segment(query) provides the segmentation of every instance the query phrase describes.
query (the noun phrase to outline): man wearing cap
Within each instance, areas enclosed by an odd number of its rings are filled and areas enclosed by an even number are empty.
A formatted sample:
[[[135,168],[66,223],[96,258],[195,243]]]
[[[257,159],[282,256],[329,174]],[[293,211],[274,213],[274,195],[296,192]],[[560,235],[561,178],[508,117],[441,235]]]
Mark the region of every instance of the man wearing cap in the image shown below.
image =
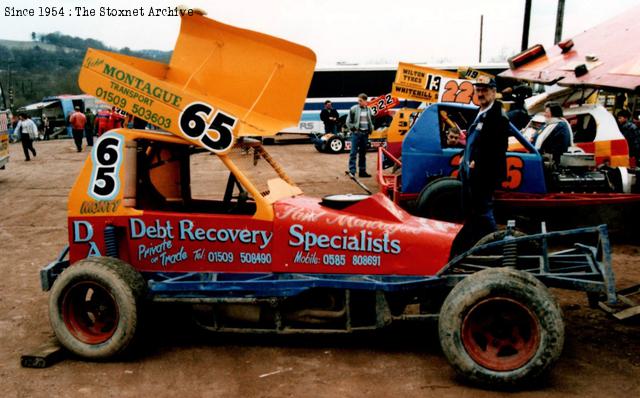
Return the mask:
[[[82,152],[82,139],[83,139],[86,122],[86,116],[80,111],[80,107],[76,106],[74,112],[70,115],[69,119],[72,129],[72,133],[75,144],[78,152]]]
[[[459,176],[462,183],[462,204],[465,220],[464,226],[459,232],[454,241],[451,250],[451,257],[461,254],[473,246],[478,240],[497,229],[493,213],[493,195],[495,190],[506,177],[506,153],[508,144],[509,128],[509,121],[502,108],[502,103],[496,100],[496,79],[480,76],[474,85],[475,91],[480,107],[478,115],[468,129],[465,148],[459,171]]]

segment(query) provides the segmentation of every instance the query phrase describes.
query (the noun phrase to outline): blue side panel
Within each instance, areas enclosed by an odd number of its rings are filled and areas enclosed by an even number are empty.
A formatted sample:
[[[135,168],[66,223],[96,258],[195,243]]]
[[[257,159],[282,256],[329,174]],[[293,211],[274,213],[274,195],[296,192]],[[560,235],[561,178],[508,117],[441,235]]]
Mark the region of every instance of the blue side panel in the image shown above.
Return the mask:
[[[534,193],[540,194],[546,193],[546,189],[545,178],[541,158],[538,153],[531,153],[509,152],[508,151],[507,156],[513,156],[521,158],[524,163],[522,170],[522,183],[518,188],[513,191],[517,192]]]
[[[425,109],[407,134],[402,144],[402,193],[419,193],[427,182],[428,177],[436,175],[449,175],[453,167],[449,164],[449,158],[455,154],[450,151],[461,152],[460,148],[442,151],[441,144],[438,110],[437,104],[433,104]]]
[[[439,111],[446,110],[449,115],[463,112],[467,115],[466,122],[471,123],[469,115],[478,108],[474,106],[457,104],[433,104],[425,109],[408,133],[402,144],[402,192],[418,194],[423,189],[429,180],[435,177],[450,176],[458,167],[462,148],[442,148],[440,118]],[[532,193],[545,193],[546,189],[542,163],[540,155],[511,124],[511,133],[530,153],[514,152],[508,152],[507,157],[521,158],[521,162],[507,162],[510,169],[516,168],[519,170],[507,170],[517,175],[520,182],[513,191]],[[466,125],[457,121],[461,129],[467,129]]]

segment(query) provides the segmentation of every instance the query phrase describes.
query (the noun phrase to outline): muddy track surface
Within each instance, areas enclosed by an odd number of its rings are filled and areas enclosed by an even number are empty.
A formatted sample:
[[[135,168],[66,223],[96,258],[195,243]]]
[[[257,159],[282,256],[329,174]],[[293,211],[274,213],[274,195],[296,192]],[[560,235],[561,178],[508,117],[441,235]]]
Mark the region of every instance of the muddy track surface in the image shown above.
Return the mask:
[[[183,309],[170,306],[157,308],[145,332],[144,345],[130,358],[120,362],[90,363],[70,358],[44,370],[20,368],[20,355],[52,337],[47,312],[48,295],[40,290],[39,269],[54,258],[67,242],[66,211],[67,195],[88,153],[76,153],[71,139],[36,143],[38,156],[30,162],[24,162],[20,145],[10,145],[12,159],[6,170],[0,170],[0,345],[0,397],[59,397],[76,396],[157,397],[181,395],[187,397],[399,397],[489,397],[515,394],[476,389],[458,381],[439,348],[436,324],[410,324],[375,333],[355,336],[235,336],[203,333],[197,330]],[[559,362],[545,382],[536,389],[517,392],[517,397],[640,397],[640,323],[623,324],[588,306],[584,294],[552,290],[563,311],[566,325],[566,344]],[[347,192],[360,193],[360,189],[344,175],[348,155],[319,154],[310,144],[268,146],[270,151],[306,193],[313,196]],[[614,266],[620,288],[640,282],[640,246],[628,244],[614,245]],[[375,174],[375,153],[368,153],[368,173]],[[377,189],[375,180],[363,180],[373,191]]]

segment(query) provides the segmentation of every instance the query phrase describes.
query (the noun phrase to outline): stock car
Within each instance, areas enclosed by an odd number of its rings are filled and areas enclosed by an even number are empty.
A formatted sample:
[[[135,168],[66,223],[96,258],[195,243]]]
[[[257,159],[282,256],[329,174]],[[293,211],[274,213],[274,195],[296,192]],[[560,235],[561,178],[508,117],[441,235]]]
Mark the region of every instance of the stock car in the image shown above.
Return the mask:
[[[617,301],[606,226],[517,237],[510,224],[505,232],[452,259],[448,252],[461,225],[411,216],[381,193],[369,196],[337,195],[319,199],[306,196],[253,136],[274,134],[298,118],[315,64],[315,55],[307,48],[266,35],[225,25],[198,14],[182,18],[181,31],[169,65],[89,48],[79,75],[79,88],[88,93],[100,92],[115,105],[166,130],[159,131],[115,129],[100,136],[68,195],[68,245],[55,260],[41,270],[42,288],[49,293],[49,315],[53,331],[62,345],[75,355],[92,360],[114,358],[133,348],[149,304],[156,302],[198,303],[195,314],[201,326],[214,331],[262,333],[339,333],[378,329],[400,321],[438,318],[439,338],[445,355],[456,371],[471,381],[493,386],[521,385],[543,376],[560,355],[565,338],[560,308],[546,286],[578,290],[613,303]],[[223,72],[225,85],[216,85],[215,95],[205,88]],[[227,56],[223,65],[210,52],[223,51]],[[279,94],[284,90],[290,93],[286,103]],[[250,80],[243,65],[252,65]],[[555,239],[561,239],[562,246],[554,250]],[[268,102],[279,100],[277,108]]]
[[[496,209],[507,218],[523,213],[552,222],[559,219],[552,215],[553,211],[563,212],[558,218],[569,218],[582,207],[588,208],[614,206],[624,214],[640,201],[635,165],[630,161],[627,143],[611,114],[598,104],[584,104],[568,107],[564,115],[572,126],[573,145],[557,164],[541,155],[527,139],[545,122],[541,114],[534,116],[522,135],[512,124],[509,151],[507,155],[507,174],[496,196]],[[379,149],[378,180],[381,191],[395,202],[421,216],[459,222],[462,218],[459,198],[462,183],[456,178],[463,147],[447,147],[445,133],[450,124],[454,123],[464,130],[474,120],[478,108],[474,106],[450,103],[435,103],[426,108],[402,141],[401,150],[394,153],[384,149]],[[602,222],[597,212],[592,212],[595,220]],[[392,164],[394,172],[386,171]]]

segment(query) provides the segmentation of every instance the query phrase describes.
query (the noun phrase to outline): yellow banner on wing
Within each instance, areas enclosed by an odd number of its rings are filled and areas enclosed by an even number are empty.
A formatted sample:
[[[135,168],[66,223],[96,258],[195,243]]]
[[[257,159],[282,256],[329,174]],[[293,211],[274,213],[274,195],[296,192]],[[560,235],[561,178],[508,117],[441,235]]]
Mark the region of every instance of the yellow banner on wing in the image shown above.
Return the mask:
[[[461,79],[473,80],[477,80],[481,76],[488,78],[495,78],[495,76],[491,74],[469,67],[459,67],[457,71],[458,73],[458,77]]]
[[[428,103],[437,102],[439,99],[439,93],[444,79],[456,78],[457,74],[452,72],[420,66],[418,65],[400,62],[397,69],[395,81],[392,87],[392,95],[399,98],[422,101]]]

